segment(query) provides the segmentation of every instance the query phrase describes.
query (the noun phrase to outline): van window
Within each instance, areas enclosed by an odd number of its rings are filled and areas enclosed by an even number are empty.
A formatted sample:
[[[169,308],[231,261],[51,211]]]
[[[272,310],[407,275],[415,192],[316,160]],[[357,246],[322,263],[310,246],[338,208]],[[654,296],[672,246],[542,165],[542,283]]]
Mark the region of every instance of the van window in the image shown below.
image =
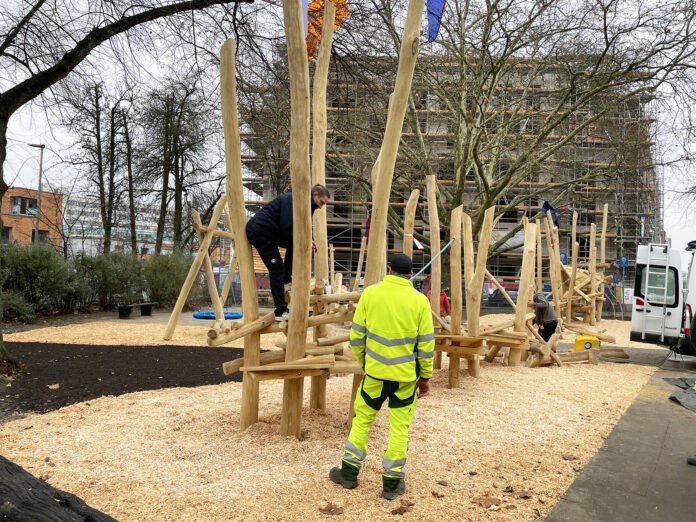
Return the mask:
[[[665,304],[669,307],[676,307],[677,300],[676,293],[678,278],[677,270],[671,266],[667,272],[667,290],[666,303],[663,304],[665,279],[665,267],[651,265],[650,270],[650,280],[648,286],[646,265],[637,265],[636,270],[636,284],[634,290],[635,296],[645,299],[652,305],[660,305]]]

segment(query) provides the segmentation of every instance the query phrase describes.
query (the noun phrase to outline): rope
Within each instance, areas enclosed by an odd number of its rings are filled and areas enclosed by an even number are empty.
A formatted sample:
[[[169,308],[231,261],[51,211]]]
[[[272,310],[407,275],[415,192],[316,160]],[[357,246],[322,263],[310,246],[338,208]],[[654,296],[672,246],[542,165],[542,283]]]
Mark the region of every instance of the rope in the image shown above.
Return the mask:
[[[455,240],[454,237],[424,266],[421,270],[412,277],[411,276],[410,281],[412,281],[418,276],[426,270],[444,251],[448,249]]]

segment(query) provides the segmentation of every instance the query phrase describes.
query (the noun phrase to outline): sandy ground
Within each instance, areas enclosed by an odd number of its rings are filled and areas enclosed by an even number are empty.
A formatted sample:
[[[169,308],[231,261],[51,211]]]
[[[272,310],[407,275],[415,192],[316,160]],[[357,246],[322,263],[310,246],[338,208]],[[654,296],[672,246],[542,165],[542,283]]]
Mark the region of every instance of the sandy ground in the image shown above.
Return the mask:
[[[178,325],[171,341],[164,341],[162,337],[166,325],[159,323],[127,322],[115,320],[84,323],[65,326],[43,328],[6,335],[4,340],[14,342],[38,342],[113,345],[180,345],[205,346],[208,322],[200,326]],[[645,348],[656,349],[657,345],[630,341],[630,321],[625,321],[604,319],[596,326],[605,330],[616,338],[616,346],[636,348]],[[481,317],[481,327],[503,322],[513,317],[509,314],[494,314]],[[269,343],[269,348],[273,348],[274,342],[285,339],[281,333],[262,337]],[[566,331],[561,342],[572,343],[577,334]],[[226,345],[233,347],[244,347],[241,339]],[[603,342],[601,346],[611,346],[611,343]]]
[[[330,502],[343,509],[343,517],[352,520],[387,519],[398,505],[379,498],[381,490],[381,456],[389,437],[387,412],[381,411],[371,432],[367,457],[357,490],[349,491],[327,481],[328,470],[339,462],[347,432],[345,427],[351,376],[329,379],[326,412],[308,410],[309,382],[305,379],[305,404],[302,441],[278,436],[282,391],[282,382],[262,382],[260,422],[243,433],[238,430],[241,387],[239,383],[143,392],[82,402],[44,415],[34,415],[0,426],[0,443],[4,455],[55,486],[81,496],[87,503],[121,520],[218,520],[241,519],[298,520],[327,518],[319,510]],[[431,396],[419,401],[410,435],[406,499],[414,504],[404,520],[543,520],[594,453],[652,373],[652,367],[606,363],[530,369],[483,364],[479,380],[464,374],[459,389],[446,390],[447,371],[436,371]],[[495,499],[495,507],[486,509],[473,501],[486,494]]]

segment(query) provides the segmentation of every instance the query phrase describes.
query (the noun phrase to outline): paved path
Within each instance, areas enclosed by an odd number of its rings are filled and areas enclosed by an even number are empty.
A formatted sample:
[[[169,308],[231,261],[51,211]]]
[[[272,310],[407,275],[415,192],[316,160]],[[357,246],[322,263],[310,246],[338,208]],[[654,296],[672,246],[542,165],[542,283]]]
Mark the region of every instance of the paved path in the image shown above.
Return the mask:
[[[636,399],[619,421],[604,444],[576,479],[546,520],[550,522],[581,521],[696,521],[696,466],[686,465],[686,456],[696,454],[696,414],[667,399],[677,388],[664,382],[663,377],[693,377],[696,372],[696,360],[690,358],[684,362],[665,361],[639,393]],[[648,355],[653,350],[643,350],[641,364],[658,363],[664,356],[664,351]]]

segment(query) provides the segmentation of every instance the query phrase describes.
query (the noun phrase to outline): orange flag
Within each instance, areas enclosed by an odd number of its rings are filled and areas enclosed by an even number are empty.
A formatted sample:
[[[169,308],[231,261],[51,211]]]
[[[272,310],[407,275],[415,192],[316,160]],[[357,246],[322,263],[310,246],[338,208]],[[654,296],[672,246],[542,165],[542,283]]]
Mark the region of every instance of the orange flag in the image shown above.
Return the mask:
[[[308,58],[311,61],[321,41],[324,18],[324,9],[325,1],[332,1],[336,9],[334,25],[334,31],[338,30],[343,20],[350,16],[350,12],[347,4],[347,0],[312,0],[308,10],[308,33],[306,39]]]

